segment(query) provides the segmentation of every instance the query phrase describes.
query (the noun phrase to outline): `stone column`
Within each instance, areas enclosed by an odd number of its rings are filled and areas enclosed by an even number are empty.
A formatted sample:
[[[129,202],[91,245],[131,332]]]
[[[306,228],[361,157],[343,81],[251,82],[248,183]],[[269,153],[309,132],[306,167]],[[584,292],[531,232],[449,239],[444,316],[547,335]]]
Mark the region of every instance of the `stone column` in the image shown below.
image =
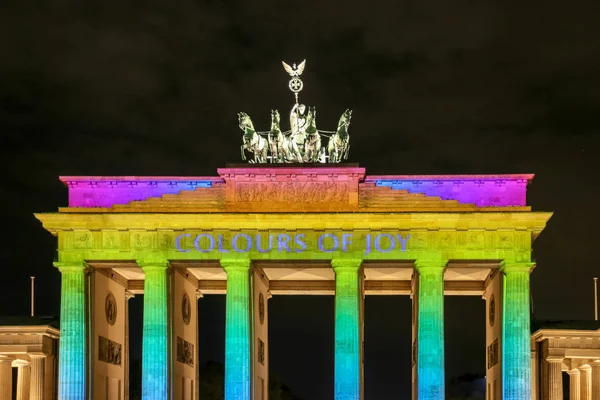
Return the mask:
[[[142,358],[142,400],[163,400],[169,398],[168,387],[169,380],[168,345],[168,323],[167,272],[168,264],[164,262],[147,263],[138,262],[144,273],[144,296]]]
[[[13,358],[6,356],[0,355],[0,400],[12,400],[12,364]]]
[[[419,275],[418,279],[417,332],[417,400],[440,400],[445,398],[444,346],[444,283],[443,278],[446,262],[423,262],[417,260],[415,266]]]
[[[129,300],[135,296],[133,293],[126,289],[125,294],[124,321],[125,329],[125,343],[124,350],[122,353],[124,373],[124,400],[129,400],[130,376],[129,372],[130,364],[130,357],[129,334]]]
[[[561,357],[547,357],[548,369],[549,400],[562,400],[563,398],[562,366],[563,358]]]
[[[252,391],[251,351],[252,347],[251,338],[252,331],[251,324],[250,270],[251,260],[228,260],[222,259],[221,264],[227,274],[226,301],[225,375],[225,400],[250,400]]]
[[[360,400],[362,396],[362,312],[363,291],[362,286],[362,260],[353,260],[333,259],[332,264],[336,278],[335,305],[335,349],[334,400]]]
[[[591,400],[600,400],[600,362],[597,361],[590,364],[591,368]]]
[[[30,369],[29,362],[22,360],[18,360],[14,362],[17,366],[18,372],[17,379],[17,383],[16,400],[29,400],[30,388]]]
[[[579,368],[581,374],[580,376],[581,390],[580,394],[581,400],[592,400],[591,383],[591,368],[589,365],[585,365]]]
[[[85,263],[65,263],[59,262],[54,264],[61,273],[61,300],[60,323],[60,348],[58,386],[58,398],[62,400],[84,400],[86,396],[86,365],[87,357],[86,312]]]
[[[45,398],[44,394],[45,382],[44,378],[45,376],[45,369],[44,367],[46,359],[46,356],[42,354],[29,354],[31,361],[30,391],[30,400],[44,400]]]
[[[522,400],[531,398],[530,321],[530,273],[533,263],[506,263],[501,266],[504,276],[504,304],[502,320],[503,326],[503,341],[501,358],[503,371],[502,400]]]
[[[568,370],[570,381],[570,400],[581,400],[580,397],[580,391],[581,387],[580,378],[580,371],[577,369],[573,369],[569,371]]]

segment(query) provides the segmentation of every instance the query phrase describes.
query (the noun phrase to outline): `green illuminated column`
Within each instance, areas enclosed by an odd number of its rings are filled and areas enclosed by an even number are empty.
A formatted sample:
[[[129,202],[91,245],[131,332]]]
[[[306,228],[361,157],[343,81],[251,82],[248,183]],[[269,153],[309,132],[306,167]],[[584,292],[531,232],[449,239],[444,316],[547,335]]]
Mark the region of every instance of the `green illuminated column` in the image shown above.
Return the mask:
[[[339,260],[332,260],[332,266],[335,272],[336,278],[335,305],[335,373],[334,400],[358,400],[362,398],[362,305],[363,296],[361,260]]]
[[[252,331],[251,324],[250,269],[251,264],[250,260],[221,260],[221,264],[227,274],[226,303],[226,327],[225,350],[225,400],[251,400],[251,377],[251,335]]]
[[[163,400],[168,399],[168,324],[167,272],[168,264],[164,262],[155,263],[138,263],[144,272],[144,296],[142,358],[142,400]]]
[[[505,276],[504,281],[503,308],[502,353],[501,357],[503,374],[502,381],[504,400],[527,400],[531,399],[530,342],[530,273],[533,263],[521,263],[517,264],[504,264],[501,268]]]
[[[424,262],[416,261],[415,266],[418,273],[417,316],[417,400],[439,400],[445,398],[444,345],[444,283],[443,278],[446,262]]]
[[[82,400],[86,398],[86,303],[85,280],[85,263],[54,263],[61,273],[60,349],[58,385],[58,398],[62,400]]]

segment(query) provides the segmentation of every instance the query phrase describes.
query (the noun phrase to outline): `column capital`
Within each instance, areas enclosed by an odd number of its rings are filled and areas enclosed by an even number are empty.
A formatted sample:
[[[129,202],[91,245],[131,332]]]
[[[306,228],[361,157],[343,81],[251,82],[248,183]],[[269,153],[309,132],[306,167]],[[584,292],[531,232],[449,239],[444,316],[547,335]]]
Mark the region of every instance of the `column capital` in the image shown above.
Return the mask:
[[[61,273],[68,272],[82,272],[86,270],[88,265],[84,262],[54,262],[53,264]]]
[[[15,367],[19,368],[22,367],[26,367],[30,365],[30,362],[22,359],[15,359],[12,363],[14,368]]]
[[[595,360],[595,361],[589,364],[592,369],[595,369],[600,368],[600,360]]]
[[[46,354],[42,353],[30,353],[26,354],[33,360],[34,359],[39,359],[46,358],[47,356]]]
[[[587,364],[586,365],[580,366],[578,369],[581,371],[586,372],[591,371],[591,366]]]
[[[523,262],[519,263],[511,262],[502,262],[499,267],[500,270],[506,274],[513,273],[523,272],[530,273],[534,269],[536,264],[533,262]]]
[[[359,270],[362,265],[363,259],[332,259],[331,264],[334,271],[345,270]]]
[[[126,300],[130,300],[130,299],[135,297],[135,294],[132,292],[128,290],[125,290],[125,296]]]
[[[560,356],[547,356],[546,359],[547,362],[552,363],[561,363],[564,361],[564,357]]]
[[[250,259],[236,259],[233,258],[229,259],[221,259],[220,264],[227,273],[231,272],[240,271],[249,271],[252,263]]]
[[[445,271],[448,261],[446,260],[419,260],[417,259],[414,263],[414,267],[419,273],[424,272],[441,272]]]
[[[0,355],[0,363],[11,363],[14,361],[14,357],[4,355]]]
[[[580,370],[578,369],[572,369],[567,371],[567,373],[570,375],[580,375]]]
[[[146,271],[147,270],[166,269],[169,267],[169,262],[165,260],[140,260],[136,261],[137,264],[142,270]]]

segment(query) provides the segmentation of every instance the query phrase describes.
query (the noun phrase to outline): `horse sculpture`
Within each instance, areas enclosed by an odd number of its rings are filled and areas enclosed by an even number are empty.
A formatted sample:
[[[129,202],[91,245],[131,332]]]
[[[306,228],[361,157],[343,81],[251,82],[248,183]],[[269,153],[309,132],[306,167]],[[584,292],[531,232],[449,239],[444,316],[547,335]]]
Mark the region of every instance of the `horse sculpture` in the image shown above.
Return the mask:
[[[314,106],[310,106],[308,112],[306,134],[306,139],[304,145],[304,162],[311,163],[315,163],[319,161],[321,146],[321,138],[316,126],[316,110]]]
[[[349,135],[348,130],[352,113],[352,110],[348,109],[342,114],[339,120],[336,133],[329,138],[328,149],[328,163],[338,163],[348,158],[350,146],[349,145]]]
[[[243,143],[241,146],[241,151],[242,159],[246,160],[244,149],[254,154],[253,160],[249,161],[255,163],[266,163],[268,147],[267,140],[258,135],[249,116],[245,112],[240,112],[238,115],[239,127],[244,132],[243,139]]]
[[[271,152],[272,162],[283,163],[302,162],[302,157],[295,141],[291,138],[284,135],[280,128],[280,115],[278,110],[271,110],[271,128],[268,137],[269,141],[269,145]]]
[[[284,139],[283,135],[280,128],[280,116],[278,110],[271,110],[271,126],[270,131],[267,137],[270,151],[271,155],[271,163],[281,163],[285,162],[283,143]]]

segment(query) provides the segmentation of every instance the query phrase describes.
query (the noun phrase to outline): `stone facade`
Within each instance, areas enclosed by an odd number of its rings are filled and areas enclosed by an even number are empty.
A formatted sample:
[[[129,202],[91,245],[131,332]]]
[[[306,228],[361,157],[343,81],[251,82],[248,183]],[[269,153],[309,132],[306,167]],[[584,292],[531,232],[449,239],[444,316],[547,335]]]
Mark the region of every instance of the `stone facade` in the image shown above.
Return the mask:
[[[144,322],[142,387],[144,399],[197,399],[197,309],[194,296],[226,294],[225,400],[262,400],[268,398],[268,298],[273,295],[300,294],[335,294],[335,400],[358,400],[363,398],[363,351],[364,295],[376,294],[413,296],[413,399],[443,399],[445,374],[443,304],[445,295],[482,295],[487,301],[488,387],[495,393],[491,399],[520,400],[531,397],[529,309],[529,274],[535,265],[531,258],[532,244],[552,214],[532,211],[525,201],[529,175],[449,176],[367,176],[365,169],[354,165],[319,166],[247,165],[218,169],[219,177],[62,177],[69,188],[69,208],[60,208],[58,213],[35,214],[45,228],[58,238],[58,267],[63,276],[62,293],[63,355],[59,383],[61,398],[86,399],[89,393],[109,399],[127,397],[126,355],[129,347],[119,318],[127,313],[127,296],[144,293]],[[95,325],[86,325],[86,300],[94,298]],[[101,360],[99,344],[114,351]],[[113,352],[120,352],[121,368],[114,360]],[[92,359],[92,371],[86,371],[86,360]],[[107,299],[114,299],[115,308],[108,307]]]
[[[12,400],[12,394],[14,390],[17,400],[52,400],[57,399],[58,366],[58,353],[59,331],[55,320],[43,318],[30,318],[9,317],[0,319],[0,400]],[[17,369],[17,387],[13,388],[13,369]]]
[[[567,386],[563,380],[565,373],[568,373],[569,385],[569,399],[574,400],[591,400],[600,399],[600,322],[553,322],[539,323],[531,337],[532,363],[532,385],[534,389],[533,400],[562,400]]]

